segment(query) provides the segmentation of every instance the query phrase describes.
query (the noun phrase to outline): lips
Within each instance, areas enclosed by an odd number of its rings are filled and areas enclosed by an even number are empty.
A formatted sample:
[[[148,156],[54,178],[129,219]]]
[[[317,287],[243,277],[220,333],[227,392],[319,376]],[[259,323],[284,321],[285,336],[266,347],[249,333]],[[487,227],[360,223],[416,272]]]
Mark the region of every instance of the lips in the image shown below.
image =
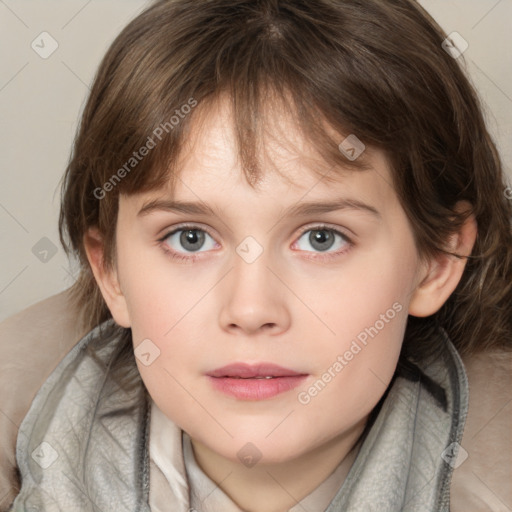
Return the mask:
[[[300,373],[293,370],[269,363],[260,363],[255,365],[251,365],[244,363],[234,363],[215,370],[208,373],[207,376],[214,389],[239,400],[262,400],[269,399],[293,389],[301,384],[307,378],[308,374]]]
[[[217,369],[206,374],[212,377],[243,378],[241,379],[291,377],[301,376],[306,374],[293,371],[293,370],[269,363],[260,363],[255,365],[251,365],[243,363],[235,363]]]

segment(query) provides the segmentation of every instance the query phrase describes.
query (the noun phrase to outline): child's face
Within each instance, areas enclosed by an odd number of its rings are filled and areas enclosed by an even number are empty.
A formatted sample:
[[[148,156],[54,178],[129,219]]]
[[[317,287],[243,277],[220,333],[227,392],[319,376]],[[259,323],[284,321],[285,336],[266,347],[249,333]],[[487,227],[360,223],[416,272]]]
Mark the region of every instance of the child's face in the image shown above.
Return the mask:
[[[336,184],[322,182],[312,171],[313,167],[329,169],[305,144],[287,116],[278,117],[283,133],[304,153],[300,156],[269,140],[262,166],[267,173],[256,191],[245,182],[237,158],[228,110],[221,103],[219,112],[208,116],[201,129],[193,131],[190,151],[183,156],[183,171],[173,199],[164,191],[121,197],[117,229],[117,273],[135,348],[145,339],[146,365],[137,358],[138,367],[147,389],[160,409],[197,441],[220,456],[237,461],[237,452],[250,441],[264,456],[260,463],[286,461],[312,450],[333,449],[340,453],[358,437],[371,410],[382,396],[394,372],[401,347],[411,295],[420,280],[421,267],[408,220],[391,185],[391,174],[382,153],[372,152],[374,170],[345,172]],[[214,385],[221,381],[207,374],[232,363],[256,364],[269,362],[304,376],[279,381],[294,388],[275,394],[277,379],[223,380],[235,390],[236,397]],[[149,209],[142,215],[138,212],[152,200],[172,200],[211,206],[216,215]],[[322,213],[288,214],[286,210],[313,202],[323,203],[338,200],[347,201],[345,208]],[[157,241],[182,226],[185,222],[202,231],[192,232],[187,239],[182,231],[161,242]],[[288,183],[271,171],[274,164],[296,184]],[[186,259],[173,259],[168,252],[173,251]],[[354,207],[355,201],[369,206]]]

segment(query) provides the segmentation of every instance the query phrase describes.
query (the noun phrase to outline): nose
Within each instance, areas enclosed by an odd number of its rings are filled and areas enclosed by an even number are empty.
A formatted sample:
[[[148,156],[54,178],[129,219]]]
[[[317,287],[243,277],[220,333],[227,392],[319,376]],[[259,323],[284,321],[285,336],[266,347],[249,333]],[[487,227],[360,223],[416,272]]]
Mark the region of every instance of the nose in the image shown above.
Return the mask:
[[[221,329],[235,333],[239,332],[248,335],[259,334],[276,335],[287,330],[290,325],[290,313],[287,303],[288,297],[286,285],[276,276],[280,272],[272,268],[264,252],[257,260],[249,263],[242,258],[235,254],[232,270],[224,281],[222,289],[221,308],[219,315]]]

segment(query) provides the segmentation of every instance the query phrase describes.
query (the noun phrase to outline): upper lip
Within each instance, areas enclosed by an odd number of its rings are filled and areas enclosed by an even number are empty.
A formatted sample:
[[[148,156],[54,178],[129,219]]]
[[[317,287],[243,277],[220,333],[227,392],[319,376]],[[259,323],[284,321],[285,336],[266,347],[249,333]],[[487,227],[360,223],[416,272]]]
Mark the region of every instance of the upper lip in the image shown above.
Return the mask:
[[[271,376],[276,377],[297,376],[305,374],[270,363],[265,362],[254,364],[249,364],[240,362],[227,365],[207,373],[207,375],[213,377],[231,377],[250,378]]]

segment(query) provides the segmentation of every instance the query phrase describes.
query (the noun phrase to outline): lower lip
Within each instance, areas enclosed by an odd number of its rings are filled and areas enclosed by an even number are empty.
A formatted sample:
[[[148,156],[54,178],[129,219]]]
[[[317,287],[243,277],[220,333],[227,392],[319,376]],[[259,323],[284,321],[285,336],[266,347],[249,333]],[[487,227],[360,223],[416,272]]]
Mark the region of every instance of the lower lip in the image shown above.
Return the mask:
[[[295,388],[301,384],[307,377],[307,375],[297,375],[299,376],[277,377],[270,379],[240,379],[224,377],[214,377],[208,376],[214,388],[226,394],[242,400],[264,400]]]

